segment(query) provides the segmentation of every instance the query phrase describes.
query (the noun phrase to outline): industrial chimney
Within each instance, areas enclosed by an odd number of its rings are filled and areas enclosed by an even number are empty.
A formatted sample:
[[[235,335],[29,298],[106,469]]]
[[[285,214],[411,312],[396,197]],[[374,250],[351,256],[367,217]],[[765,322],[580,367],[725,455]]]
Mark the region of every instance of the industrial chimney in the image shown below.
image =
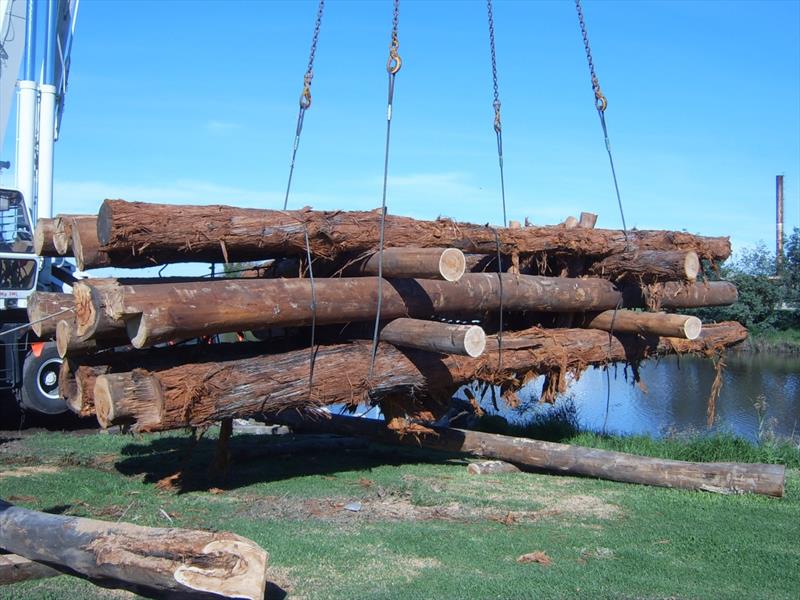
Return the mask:
[[[782,271],[783,255],[783,175],[777,175],[776,178],[776,264],[776,275],[780,276]]]

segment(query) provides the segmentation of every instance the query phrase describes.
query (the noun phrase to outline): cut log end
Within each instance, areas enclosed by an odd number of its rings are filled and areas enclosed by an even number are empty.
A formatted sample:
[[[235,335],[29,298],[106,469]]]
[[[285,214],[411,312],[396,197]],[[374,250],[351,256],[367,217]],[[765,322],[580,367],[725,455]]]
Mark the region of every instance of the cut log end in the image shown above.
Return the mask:
[[[66,357],[69,351],[70,345],[72,343],[73,331],[73,324],[67,320],[62,320],[58,322],[56,329],[56,347],[59,355],[62,359]]]
[[[690,251],[686,253],[684,261],[684,267],[686,279],[691,282],[697,281],[696,280],[701,268],[700,260],[696,252]]]
[[[193,590],[231,598],[245,598],[254,600],[263,598],[266,584],[266,572],[268,555],[261,547],[247,539],[236,536],[235,539],[216,540],[209,543],[202,549],[202,553],[219,562],[220,566],[214,566],[208,569],[192,565],[181,565],[174,571],[174,577],[177,582]],[[221,576],[222,565],[226,564],[225,557],[236,557],[232,565],[225,568],[225,576]]]
[[[447,248],[441,254],[439,261],[439,271],[444,280],[451,281],[458,281],[464,275],[466,268],[466,259],[464,254],[461,250],[453,248]]]
[[[684,336],[685,334],[686,339],[691,340],[697,339],[699,337],[702,330],[702,323],[700,319],[694,316],[686,317],[686,321],[683,326]]]
[[[94,333],[96,324],[98,320],[97,310],[94,305],[90,285],[78,284],[73,287],[73,293],[75,304],[76,328],[75,333],[80,336],[92,335]]]
[[[464,348],[468,356],[473,357],[478,357],[482,355],[486,346],[486,336],[484,331],[481,326],[474,325],[469,327],[464,336]]]

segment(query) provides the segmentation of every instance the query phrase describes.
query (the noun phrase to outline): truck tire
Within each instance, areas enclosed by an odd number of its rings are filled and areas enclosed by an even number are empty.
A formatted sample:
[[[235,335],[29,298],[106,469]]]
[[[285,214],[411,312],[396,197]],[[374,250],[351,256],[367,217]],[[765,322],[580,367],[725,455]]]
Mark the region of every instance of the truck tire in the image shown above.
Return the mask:
[[[22,374],[21,403],[24,409],[51,415],[61,414],[67,411],[68,407],[59,394],[58,385],[58,374],[63,361],[59,356],[54,343],[46,343],[38,357],[31,352],[26,356],[23,366]]]

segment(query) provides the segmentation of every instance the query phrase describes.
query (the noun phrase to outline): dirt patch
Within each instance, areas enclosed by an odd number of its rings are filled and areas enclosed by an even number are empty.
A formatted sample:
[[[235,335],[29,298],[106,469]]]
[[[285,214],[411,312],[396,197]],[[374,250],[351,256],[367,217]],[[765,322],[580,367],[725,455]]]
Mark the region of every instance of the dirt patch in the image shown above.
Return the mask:
[[[12,470],[0,471],[0,479],[12,477],[23,477],[46,474],[52,474],[62,471],[59,467],[44,465],[37,466],[22,466]]]

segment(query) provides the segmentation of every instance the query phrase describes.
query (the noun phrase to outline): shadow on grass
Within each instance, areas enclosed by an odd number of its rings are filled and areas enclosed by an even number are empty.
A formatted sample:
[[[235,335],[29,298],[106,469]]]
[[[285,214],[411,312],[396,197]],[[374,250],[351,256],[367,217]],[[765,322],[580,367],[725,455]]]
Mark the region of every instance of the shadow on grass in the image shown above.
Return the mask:
[[[443,464],[464,458],[458,454],[407,447],[383,446],[379,444],[370,444],[363,448],[311,451],[290,455],[253,456],[259,449],[275,443],[284,444],[294,439],[308,439],[311,435],[283,436],[274,441],[266,436],[240,434],[231,439],[229,447],[232,458],[225,473],[217,473],[212,467],[217,449],[217,439],[203,438],[196,442],[190,438],[167,437],[125,445],[120,452],[126,457],[115,464],[116,470],[126,476],[144,476],[145,483],[156,483],[172,477],[169,487],[180,493],[207,490],[212,487],[234,489],[258,483],[285,480],[300,476],[329,475],[350,471],[366,471],[377,467],[416,464]],[[236,459],[237,452],[251,454],[244,459]]]

